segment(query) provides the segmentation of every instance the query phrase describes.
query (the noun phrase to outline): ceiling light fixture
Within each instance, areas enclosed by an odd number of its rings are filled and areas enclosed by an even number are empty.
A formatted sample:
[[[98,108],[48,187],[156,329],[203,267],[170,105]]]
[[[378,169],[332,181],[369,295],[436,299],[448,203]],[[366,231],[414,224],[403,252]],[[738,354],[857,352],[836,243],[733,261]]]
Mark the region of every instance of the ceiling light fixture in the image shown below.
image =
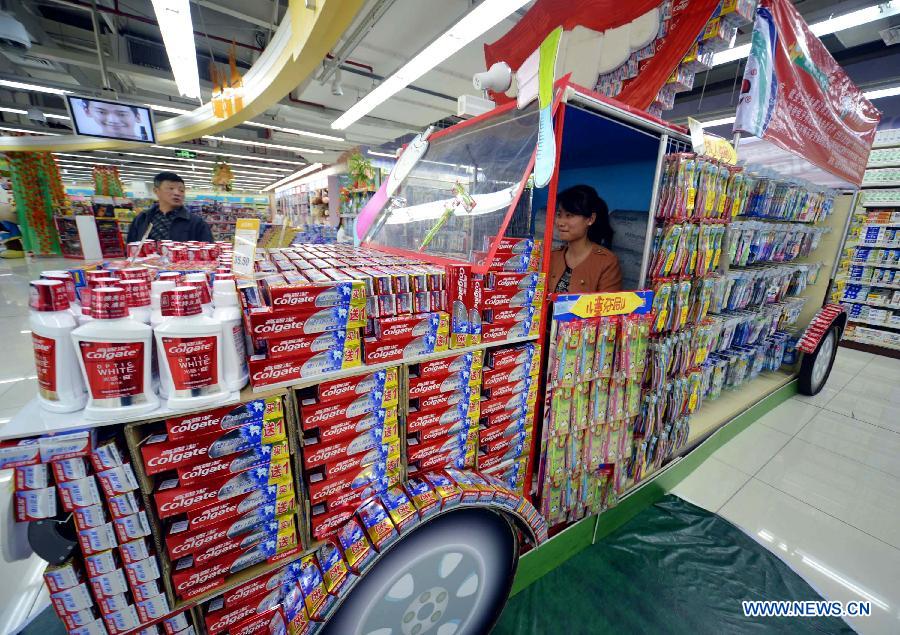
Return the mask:
[[[62,95],[72,93],[72,91],[68,90],[44,86],[22,82],[9,80],[0,80],[0,88],[8,88],[14,90],[37,92]]]
[[[391,153],[369,150],[367,150],[367,154],[373,156],[384,157],[394,159],[398,158],[397,157],[396,153]]]
[[[810,25],[810,31],[819,37],[835,33],[882,19],[887,18],[900,13],[900,1],[895,0],[888,2],[884,2],[838,16],[833,17]],[[713,67],[748,57],[750,52],[750,44],[744,44],[716,53],[713,57]]]
[[[285,184],[289,184],[305,175],[316,171],[323,167],[323,164],[319,163],[314,163],[305,168],[294,173],[266,187],[263,191],[268,191],[275,188],[279,188]]]
[[[207,166],[203,166],[197,165],[193,166],[176,164],[174,165],[159,161],[147,161],[135,159],[117,158],[107,158],[106,161],[110,161],[115,163],[98,162],[94,161],[75,161],[69,158],[59,160],[60,163],[72,163],[88,165],[111,165],[117,167],[149,170],[152,168],[143,166],[150,166],[158,170],[167,170],[180,169],[184,170],[188,173],[201,171],[206,172],[211,172],[214,168]],[[233,168],[232,173],[248,175],[252,177],[262,178],[269,175],[255,171],[234,170]],[[76,159],[87,159],[91,158],[82,155],[59,153],[55,156],[72,157]],[[283,175],[277,174],[272,174],[270,178],[276,178]],[[142,164],[135,166],[131,166],[128,164]]]
[[[4,131],[24,133],[31,134],[53,136],[61,136],[60,133],[56,133],[44,131],[33,130],[10,127],[0,127],[0,130]]]
[[[331,124],[332,129],[343,130],[370,112],[379,105],[480,36],[515,11],[527,4],[530,0],[484,0],[426,48],[370,92]]]
[[[169,61],[179,93],[183,96],[194,99],[199,99],[201,95],[195,43],[189,0],[152,0],[152,5],[158,22]]]
[[[107,154],[112,154],[150,158],[162,161],[173,161],[195,163],[216,165],[216,161],[196,159],[139,153],[117,151],[105,150],[99,150],[96,152],[101,152]],[[270,172],[290,172],[290,169],[271,166],[257,166],[234,163],[230,163],[231,167],[244,167],[251,168],[257,171]],[[83,155],[66,155],[69,156],[85,156]],[[252,160],[252,156],[247,158]]]
[[[193,111],[188,109],[184,109],[168,106],[163,106],[152,104],[142,104],[146,107],[150,108],[155,111],[164,113],[180,115],[184,114],[188,114]]]
[[[736,118],[735,116],[731,116],[718,119],[700,122],[703,128],[713,127],[722,125],[731,124],[735,122]]]
[[[340,142],[345,142],[344,138],[336,136],[286,127],[276,125],[250,121],[245,121],[240,125],[244,125],[261,128],[270,129],[275,131],[321,139]]]
[[[243,139],[220,136],[205,135],[201,138],[207,139],[211,139],[225,142],[251,146],[262,147],[285,150],[297,153],[320,154],[325,153],[321,150],[296,147],[291,146],[274,144]]]
[[[185,149],[200,154],[218,156],[230,157],[272,163],[278,163],[299,166],[307,165],[307,162],[293,160],[285,158],[279,159],[267,158],[253,154],[243,154],[245,155],[203,149],[192,147],[167,146],[153,145],[152,147],[157,149],[172,150]]]
[[[868,91],[864,92],[864,96],[868,99],[871,100],[900,95],[900,85],[896,86]]]

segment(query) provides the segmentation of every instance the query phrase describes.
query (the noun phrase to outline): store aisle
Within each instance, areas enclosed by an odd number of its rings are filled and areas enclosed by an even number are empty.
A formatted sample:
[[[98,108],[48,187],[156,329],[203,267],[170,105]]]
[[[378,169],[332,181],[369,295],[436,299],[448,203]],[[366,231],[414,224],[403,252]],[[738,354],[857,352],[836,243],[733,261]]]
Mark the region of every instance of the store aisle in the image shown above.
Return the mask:
[[[900,380],[900,361],[840,347],[831,377],[822,392],[814,397],[795,396],[761,418],[718,450],[672,492],[729,520],[785,562],[828,600],[869,600],[872,604],[872,616],[846,619],[861,634],[900,633],[900,591],[897,574],[900,569],[900,419],[897,415],[900,398],[895,388]]]

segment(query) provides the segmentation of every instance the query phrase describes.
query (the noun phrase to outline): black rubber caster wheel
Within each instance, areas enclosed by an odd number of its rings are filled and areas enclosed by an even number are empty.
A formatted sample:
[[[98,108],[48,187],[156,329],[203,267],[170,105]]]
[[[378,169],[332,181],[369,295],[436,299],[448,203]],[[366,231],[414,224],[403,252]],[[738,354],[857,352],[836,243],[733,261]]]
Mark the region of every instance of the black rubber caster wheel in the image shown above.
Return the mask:
[[[836,354],[840,333],[838,326],[833,325],[821,340],[816,350],[811,354],[804,354],[802,358],[798,386],[798,393],[813,396],[819,393],[825,385],[830,374]]]

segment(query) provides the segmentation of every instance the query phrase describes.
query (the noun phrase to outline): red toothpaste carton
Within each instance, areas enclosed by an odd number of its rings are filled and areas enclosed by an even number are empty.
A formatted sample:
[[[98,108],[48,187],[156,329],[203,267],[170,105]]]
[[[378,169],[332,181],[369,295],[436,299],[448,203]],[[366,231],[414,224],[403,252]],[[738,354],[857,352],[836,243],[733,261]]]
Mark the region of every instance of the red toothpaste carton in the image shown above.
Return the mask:
[[[106,615],[104,615],[103,620],[109,635],[118,635],[138,628],[141,622],[134,605],[127,608],[127,609]]]
[[[388,410],[380,409],[370,413],[348,419],[331,422],[318,427],[308,428],[303,435],[304,445],[327,444],[333,443],[344,437],[358,435],[370,429],[378,427],[382,428],[387,427],[392,430],[397,428],[397,411],[395,406]],[[392,436],[393,433],[386,433],[382,436]]]
[[[540,303],[541,299],[538,295],[537,290],[532,288],[524,289],[495,289],[485,290],[484,297],[480,310],[496,310],[512,308],[520,308],[535,305]]]
[[[490,400],[517,395],[528,395],[532,386],[532,382],[530,378],[526,378],[517,381],[496,385],[490,388],[486,388],[482,390],[483,396]]]
[[[329,538],[354,516],[355,508],[349,507],[337,509],[319,516],[311,518],[312,537],[316,540],[323,540]]]
[[[82,635],[94,635],[94,633],[104,634],[105,630],[94,609],[84,609],[86,610],[59,615],[68,632],[73,633],[78,633]],[[94,629],[93,624],[99,625],[97,629]]]
[[[133,585],[131,585],[131,589],[134,600],[140,602],[156,596],[163,592],[160,581],[157,578],[144,583]]]
[[[286,440],[283,418],[270,421],[250,424],[224,432],[214,432],[192,440],[172,442],[163,434],[151,436],[141,447],[146,473],[152,475],[181,467],[193,465],[244,452],[263,444],[263,436],[265,432],[269,443]]]
[[[519,273],[515,272],[492,271],[487,274],[487,292],[496,292],[501,291],[505,293],[515,290],[534,289],[540,286],[544,286],[544,275],[534,272]]]
[[[447,450],[440,453],[430,455],[414,462],[409,462],[409,474],[420,474],[431,471],[453,467],[461,469],[466,469],[474,467],[476,455],[475,449],[471,446],[467,446],[464,450],[462,449]]]
[[[431,312],[410,315],[376,318],[375,323],[375,335],[381,341],[408,341],[414,338],[435,334],[439,332],[449,332],[450,322],[450,315],[444,312]]]
[[[419,522],[419,517],[415,507],[403,489],[399,485],[389,488],[378,497],[393,524],[401,533]]]
[[[310,469],[327,463],[339,461],[355,455],[364,454],[372,460],[362,466],[374,463],[380,453],[380,447],[390,439],[383,439],[384,430],[377,428],[372,428],[357,436],[341,439],[332,444],[324,445],[319,444],[303,448],[303,462],[305,468]]]
[[[163,627],[165,635],[175,635],[186,629],[190,626],[186,612],[182,612],[170,618],[165,619],[161,623]]]
[[[165,518],[183,513],[196,508],[209,506],[229,499],[246,495],[271,485],[277,485],[279,492],[275,498],[281,498],[293,490],[289,459],[250,468],[233,476],[203,484],[181,486],[176,479],[171,479],[160,484],[153,496],[157,506],[159,517]]]
[[[15,506],[15,519],[19,522],[30,522],[55,517],[57,513],[57,502],[56,489],[51,487],[41,489],[18,491],[14,492]]]
[[[131,563],[125,564],[125,572],[129,582],[132,587],[140,585],[160,578],[160,573],[157,559],[154,555],[143,560]]]
[[[430,456],[458,450],[464,450],[466,445],[477,442],[477,430],[472,429],[464,433],[455,434],[449,438],[443,439],[439,439],[431,443],[425,443],[417,445],[410,444],[407,451],[408,461],[415,462],[427,458]]]
[[[480,448],[485,454],[490,455],[508,450],[518,445],[524,445],[529,440],[528,433],[523,430],[514,433],[508,436],[503,436],[490,441],[480,441]]]
[[[477,462],[479,470],[489,470],[500,465],[506,461],[517,458],[522,455],[524,451],[524,444],[518,444],[506,450],[502,449],[492,454],[487,454],[479,455]]]
[[[285,618],[281,605],[276,605],[270,609],[251,618],[229,629],[229,635],[257,635],[278,633],[282,633],[286,632]]]
[[[410,399],[425,397],[435,395],[441,393],[453,392],[461,390],[468,386],[471,378],[470,371],[464,370],[447,375],[444,377],[416,377],[410,378],[409,383],[408,392]]]
[[[345,591],[345,585],[350,581],[351,576],[340,550],[333,541],[326,541],[326,543],[319,548],[316,555],[321,567],[323,580],[326,589],[329,594],[338,597]]]
[[[391,387],[378,391],[374,391],[368,394],[335,402],[319,403],[309,400],[301,404],[300,412],[302,425],[304,430],[322,426],[326,424],[344,421],[364,416],[380,409],[386,409],[397,406],[398,400],[398,392],[397,387]]]
[[[525,307],[512,307],[496,309],[491,309],[484,311],[484,323],[483,328],[507,325],[531,323],[535,315],[535,306],[527,306]]]
[[[273,604],[261,599],[259,603],[247,603],[237,607],[227,608],[220,602],[213,601],[207,609],[204,617],[207,633],[214,635],[225,632],[235,625],[258,613],[271,609],[277,601]],[[263,604],[262,611],[258,604]]]
[[[313,468],[306,468],[306,482],[311,483],[316,483],[326,479],[332,479],[349,472],[358,473],[368,466],[376,464],[385,464],[385,473],[395,473],[400,467],[400,443],[398,438],[390,441],[363,453],[333,459]]]
[[[306,360],[319,353],[337,350],[343,350],[348,347],[353,347],[354,343],[359,341],[360,336],[359,329],[348,329],[310,335],[296,335],[268,340],[266,350],[266,354],[269,359],[282,359],[289,358],[297,362]]]
[[[432,486],[435,493],[441,502],[440,507],[446,509],[460,503],[462,496],[462,490],[460,486],[446,475],[442,473],[431,472],[424,475],[424,477]]]
[[[328,284],[296,284],[272,286],[264,286],[264,293],[273,313],[313,313],[323,308],[351,304],[359,305],[365,302],[365,286],[360,282],[351,282],[347,281]]]
[[[152,551],[148,546],[147,538],[141,538],[127,543],[120,544],[118,549],[121,559],[124,564],[129,564],[141,561],[151,556]]]
[[[461,419],[447,424],[431,426],[413,433],[409,433],[408,438],[415,441],[419,445],[438,441],[461,433],[464,434],[468,433],[471,423],[468,419]]]
[[[280,485],[273,485],[266,488],[258,489],[247,494],[219,502],[209,506],[192,508],[187,513],[187,518],[192,531],[223,521],[240,517],[262,506],[275,505],[274,515],[279,516],[294,511],[296,501],[292,487],[286,488]]]
[[[231,608],[247,604],[256,605],[255,598],[268,594],[281,588],[295,579],[299,569],[299,563],[291,563],[274,572],[267,573],[257,577],[229,591],[224,592],[221,597],[226,608]]]
[[[103,502],[95,480],[92,475],[83,479],[56,484],[63,510],[70,512],[78,508],[82,508],[100,504]]]
[[[97,595],[95,591],[97,599],[97,605],[102,615],[107,616],[122,611],[128,611],[132,605],[125,593],[121,593],[110,596]]]
[[[464,419],[464,409],[458,404],[443,410],[411,411],[407,416],[407,434],[413,434],[437,426],[445,426],[457,423]]]
[[[92,474],[88,461],[82,457],[63,459],[50,463],[56,483],[60,483],[85,478]]]
[[[532,322],[529,321],[506,324],[491,324],[483,326],[482,335],[482,339],[484,343],[500,342],[512,339],[525,337],[529,335]]]
[[[112,524],[119,543],[127,542],[150,535],[150,528],[145,512],[142,511],[133,515],[114,519]]]
[[[210,526],[191,529],[190,524],[187,520],[180,520],[172,523],[165,540],[168,553],[175,559],[198,552],[218,543],[242,537],[255,532],[266,523],[278,519],[281,524],[280,529],[284,529],[287,523],[285,519],[293,517],[287,514],[275,517],[276,503],[272,501],[260,505],[241,516],[237,518],[228,519]]]
[[[419,364],[417,376],[421,377],[444,377],[451,373],[482,367],[484,350],[477,351],[458,354],[426,362]]]
[[[359,471],[352,471],[336,475],[330,478],[310,481],[308,487],[308,496],[310,503],[314,506],[329,499],[337,501],[341,497],[353,490],[363,491],[370,488],[389,475],[386,472],[386,462],[381,461],[366,467]]]
[[[322,382],[317,389],[317,395],[319,403],[326,403],[336,401],[342,401],[348,398],[367,394],[374,390],[384,390],[390,387],[397,388],[398,369],[394,367],[351,378]]]
[[[51,594],[50,599],[56,613],[59,615],[69,614],[89,609],[94,605],[93,599],[89,590],[87,584],[83,583],[76,586]]]
[[[314,524],[320,525],[335,513],[341,510],[357,508],[360,504],[376,495],[398,481],[398,476],[390,477],[383,477],[361,488],[349,489],[335,495],[319,500],[316,505],[311,508],[311,519]]]
[[[138,488],[137,481],[130,463],[126,463],[95,474],[105,496],[108,498],[122,494],[132,492]]]
[[[74,566],[74,561],[70,560],[61,564],[57,565],[52,564],[48,565],[44,572],[43,577],[48,590],[53,593],[77,586],[83,582],[81,571]]]
[[[19,439],[21,440],[0,441],[0,469],[9,469],[17,467],[41,464],[40,451],[40,447],[37,439]]]
[[[495,491],[493,487],[477,474],[473,472],[463,472],[451,468],[444,471],[446,474],[459,485],[462,490],[462,503],[473,503],[478,501],[485,502],[490,502],[493,500]]]
[[[505,384],[519,382],[533,375],[530,367],[525,365],[505,368],[500,369],[484,371],[482,381],[482,389],[490,389]]]
[[[364,344],[365,353],[364,358],[366,364],[375,364],[400,360],[411,357],[447,350],[449,345],[448,336],[439,332],[436,336],[425,336],[408,340],[382,342],[374,338],[366,338]]]
[[[50,467],[46,464],[39,464],[37,465],[17,467],[14,471],[14,485],[15,489],[20,491],[24,490],[43,489],[51,487],[53,483],[50,477]]]
[[[540,346],[532,343],[496,349],[491,351],[487,360],[487,365],[494,370],[528,364],[533,367],[537,366],[540,359]]]
[[[136,608],[140,622],[144,623],[161,618],[170,612],[170,608],[165,595],[159,595],[136,603]]]
[[[322,620],[325,614],[334,601],[333,597],[329,595],[326,589],[319,564],[314,553],[303,557],[301,561],[301,568],[298,579],[304,598],[307,611],[311,619],[317,621]]]
[[[253,423],[258,424],[265,420],[283,418],[282,398],[279,396],[259,399],[233,406],[227,406],[200,413],[166,419],[165,425],[170,442],[194,439],[199,436],[216,432],[224,432]],[[263,438],[267,441],[273,440],[268,434],[268,428],[264,430]]]
[[[375,553],[361,526],[356,518],[350,518],[339,530],[336,535],[336,539],[350,570],[358,575],[374,557]]]
[[[438,409],[445,409],[451,405],[464,406],[471,401],[472,396],[469,387],[468,386],[457,391],[449,393],[442,393],[410,400],[410,407],[420,412]]]
[[[270,445],[263,444],[236,455],[231,455],[210,461],[186,467],[180,467],[176,470],[180,485],[191,485],[207,479],[217,479],[236,474],[248,469],[264,464],[289,458],[289,449],[286,441],[281,441]]]
[[[56,460],[79,457],[89,458],[95,443],[95,430],[81,430],[79,431],[69,432],[40,437],[38,441],[40,452],[41,462],[47,463]]]
[[[487,428],[481,428],[479,431],[479,444],[483,446],[503,438],[511,438],[519,435],[523,435],[532,428],[530,422],[526,423],[524,418],[510,422],[506,426],[500,425]]]
[[[96,447],[90,456],[90,460],[95,472],[100,472],[122,465],[128,461],[127,454],[115,439],[111,439],[102,443]]]
[[[123,569],[115,569],[113,571],[90,578],[90,584],[93,592],[96,597],[107,596],[113,596],[126,593],[129,589]]]
[[[344,330],[365,327],[366,311],[364,306],[350,305],[324,308],[307,315],[300,315],[292,313],[284,314],[274,314],[268,310],[250,309],[248,316],[250,333],[253,339],[269,339],[294,335],[307,335],[329,331]]]
[[[268,540],[277,539],[280,533],[296,536],[296,533],[292,516],[288,516],[283,520],[273,520],[258,527],[256,531],[242,536],[231,538],[226,538],[193,553],[192,558],[195,567],[202,566],[227,554],[238,552],[246,552],[262,542]]]
[[[362,348],[358,340],[344,342],[342,357],[337,351],[318,353],[300,363],[294,358],[279,360],[272,360],[258,356],[250,358],[249,363],[250,380],[254,387],[268,386],[296,381],[303,378],[343,369],[353,368],[361,365],[362,355]]]

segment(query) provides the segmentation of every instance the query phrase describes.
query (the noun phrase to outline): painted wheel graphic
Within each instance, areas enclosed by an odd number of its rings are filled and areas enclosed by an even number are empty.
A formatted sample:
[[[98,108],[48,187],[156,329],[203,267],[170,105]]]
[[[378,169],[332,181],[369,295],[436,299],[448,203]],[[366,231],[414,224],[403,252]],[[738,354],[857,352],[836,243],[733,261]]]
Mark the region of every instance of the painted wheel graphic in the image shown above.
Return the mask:
[[[506,602],[518,560],[518,539],[515,529],[502,515],[486,509],[464,508],[436,517],[406,535],[367,571],[326,624],[322,632],[335,635],[469,635],[489,632]]]

